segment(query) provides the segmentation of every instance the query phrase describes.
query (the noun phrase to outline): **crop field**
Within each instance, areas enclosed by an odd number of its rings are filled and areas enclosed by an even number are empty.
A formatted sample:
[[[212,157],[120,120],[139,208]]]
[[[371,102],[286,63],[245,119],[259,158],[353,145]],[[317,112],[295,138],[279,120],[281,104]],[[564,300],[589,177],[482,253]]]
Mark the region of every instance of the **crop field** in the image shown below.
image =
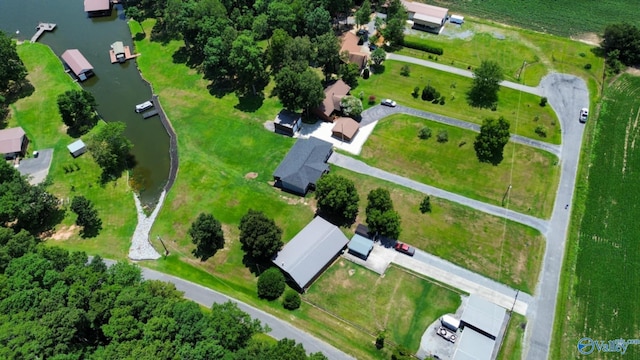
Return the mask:
[[[559,170],[557,157],[547,152],[511,142],[506,145],[504,151],[504,160],[497,166],[478,162],[473,145],[477,132],[444,125],[404,114],[396,114],[380,121],[364,146],[361,156],[370,165],[443,189],[485,202],[500,206],[505,206],[505,190],[512,184],[508,204],[510,209],[541,218],[548,218],[551,214],[558,182]],[[423,127],[428,127],[434,133],[430,139],[419,139],[418,134]],[[442,144],[436,140],[437,134],[442,131],[446,131],[450,139]]]
[[[575,358],[579,356],[576,344],[580,338],[589,337],[595,340],[632,339],[640,338],[640,302],[640,274],[638,270],[640,263],[640,228],[637,224],[640,213],[638,202],[640,198],[640,111],[640,77],[622,75],[605,90],[601,112],[595,126],[594,144],[591,153],[587,154],[588,184],[583,196],[579,196],[578,213],[574,218],[579,228],[568,243],[562,288],[564,292],[559,295],[552,358]],[[635,359],[640,358],[640,345],[630,345],[623,357],[618,353],[607,354],[595,352],[589,357],[608,359],[620,358]]]
[[[451,13],[470,15],[515,26],[563,36],[571,36],[589,32],[596,33],[602,33],[606,25],[625,21],[640,26],[640,21],[637,15],[640,4],[633,0],[609,0],[589,1],[559,0],[551,2],[539,0],[527,1],[499,0],[473,1],[439,0],[427,0],[423,2],[449,8]]]
[[[360,327],[373,334],[386,330],[388,340],[408,348],[414,353],[418,350],[421,337],[427,327],[442,315],[455,312],[461,303],[460,294],[418,277],[393,266],[388,268],[383,277],[345,259],[340,259],[329,268],[310,288],[304,298],[326,310]]]
[[[481,19],[466,19],[463,27],[448,23],[439,35],[413,30],[404,38],[428,45],[443,48],[443,54],[438,56],[431,55],[431,60],[459,68],[472,70],[479,66],[482,60],[494,60],[501,66],[506,80],[536,87],[548,72],[558,72],[574,74],[597,84],[601,84],[603,71],[603,58],[595,54],[595,46],[561,37],[492,23]],[[429,60],[430,54],[417,50],[405,47],[398,53]]]

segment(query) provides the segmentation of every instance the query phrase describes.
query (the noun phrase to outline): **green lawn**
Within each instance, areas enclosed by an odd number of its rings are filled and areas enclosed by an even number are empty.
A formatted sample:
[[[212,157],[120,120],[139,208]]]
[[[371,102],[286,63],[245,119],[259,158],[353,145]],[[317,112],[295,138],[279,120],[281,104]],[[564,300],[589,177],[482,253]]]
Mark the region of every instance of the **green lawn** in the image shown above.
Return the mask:
[[[524,334],[527,322],[525,317],[512,311],[506,331],[506,334],[503,340],[497,359],[500,360],[517,360],[522,359],[522,347],[524,338]]]
[[[380,331],[386,331],[388,340],[406,347],[412,351],[417,352],[422,334],[429,325],[445,313],[454,313],[461,303],[460,294],[415,276],[396,267],[390,267],[383,277],[367,269],[341,258],[329,268],[310,288],[304,299],[364,329],[371,334],[376,334]]]
[[[468,18],[462,27],[447,24],[441,35],[418,31],[404,38],[440,47],[444,50],[443,55],[436,56],[439,63],[472,70],[479,66],[482,60],[492,60],[498,62],[504,72],[506,80],[525,84],[531,86],[537,86],[544,75],[552,71],[573,74],[598,83],[602,82],[604,60],[594,53],[595,46],[565,38],[536,32],[519,28],[515,28],[489,22],[488,20]],[[414,49],[404,48],[399,53],[420,58],[429,59],[429,54]],[[591,69],[585,69],[585,64],[591,64]],[[431,60],[436,60],[435,55],[431,55]],[[526,67],[522,67],[526,60]]]
[[[640,116],[640,78],[623,74],[606,88],[599,116],[591,118],[587,140],[593,145],[583,156],[584,164],[577,183],[583,183],[577,190],[577,195],[564,265],[552,347],[552,358],[578,358],[576,343],[581,337],[590,337],[595,340],[626,339],[638,338],[640,283],[640,275],[637,270],[640,259],[638,249],[640,242],[640,228],[635,225],[640,214],[637,204],[640,195],[638,165],[640,161],[640,151],[635,147],[640,131],[638,127]],[[631,344],[623,357],[633,359],[640,357],[640,347]],[[619,358],[619,354],[607,355],[593,353],[596,358]]]
[[[560,127],[555,114],[550,106],[540,107],[540,97],[502,87],[499,92],[499,102],[497,110],[473,108],[466,103],[466,91],[471,87],[472,79],[412,64],[408,65],[410,69],[410,77],[400,75],[401,68],[405,63],[389,60],[384,62],[384,72],[380,74],[372,74],[369,79],[359,79],[357,88],[351,90],[351,95],[362,96],[365,107],[369,107],[368,98],[372,95],[376,97],[376,103],[385,98],[392,98],[402,105],[436,113],[479,124],[486,118],[497,118],[502,116],[512,124],[511,132],[524,136],[557,144],[561,142]],[[446,99],[445,105],[435,104],[412,97],[413,88],[417,86],[421,89],[428,84],[436,88]],[[547,137],[543,138],[536,134],[535,130],[539,125],[547,130]]]
[[[431,197],[432,213],[423,214],[418,210],[424,194],[371,177],[354,173],[338,167],[332,167],[332,172],[350,179],[354,182],[360,196],[359,214],[356,223],[366,223],[365,209],[367,204],[366,197],[371,190],[381,187],[389,190],[395,209],[401,217],[402,229],[399,239],[451,262],[513,287],[531,294],[535,287],[540,269],[544,247],[544,238],[538,231],[523,225],[480,212],[464,206],[438,198]]]
[[[443,189],[485,202],[501,206],[507,205],[511,209],[537,217],[544,218],[550,217],[552,210],[559,178],[559,169],[557,157],[547,152],[511,142],[504,148],[504,160],[497,166],[478,162],[473,145],[477,133],[456,127],[448,126],[403,114],[395,114],[379,122],[363,148],[361,158],[371,165]],[[424,127],[430,128],[433,134],[430,139],[425,140],[418,138],[418,131]],[[435,137],[441,131],[447,131],[450,141],[440,144]],[[510,183],[512,187],[508,199],[505,199],[505,193]]]
[[[589,32],[601,34],[606,25],[625,21],[640,27],[640,22],[637,16],[638,2],[625,0],[605,0],[585,2],[566,0],[558,0],[552,2],[537,0],[522,2],[516,2],[509,0],[475,1],[437,0],[426,0],[425,2],[449,8],[452,14],[470,15],[541,32],[546,32],[563,36],[577,35]]]
[[[29,151],[53,148],[54,152],[49,174],[53,183],[48,190],[67,203],[76,195],[84,196],[93,201],[103,223],[103,229],[98,237],[90,239],[82,239],[79,235],[79,229],[74,225],[75,215],[69,210],[61,224],[56,227],[56,231],[48,241],[57,244],[62,244],[69,249],[86,251],[91,254],[99,253],[105,257],[116,259],[125,258],[130,244],[130,238],[136,225],[136,212],[131,190],[128,185],[125,177],[103,186],[100,183],[100,168],[95,164],[89,152],[75,159],[69,154],[66,146],[75,140],[66,134],[66,129],[59,114],[56,101],[58,95],[66,91],[79,88],[63,70],[62,64],[55,54],[46,45],[25,43],[17,47],[18,52],[29,72],[28,78],[34,88],[33,94],[12,104],[8,127],[19,126],[23,127],[31,141]],[[74,168],[74,172],[66,172],[65,168]]]

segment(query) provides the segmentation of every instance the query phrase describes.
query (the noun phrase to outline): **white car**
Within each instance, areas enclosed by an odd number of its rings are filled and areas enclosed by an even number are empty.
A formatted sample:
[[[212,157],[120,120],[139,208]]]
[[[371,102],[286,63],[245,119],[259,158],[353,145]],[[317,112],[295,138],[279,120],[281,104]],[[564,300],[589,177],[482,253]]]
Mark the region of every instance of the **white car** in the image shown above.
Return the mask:
[[[580,111],[579,120],[581,123],[585,123],[587,121],[588,115],[589,112],[587,108],[582,108]]]
[[[381,103],[382,105],[392,107],[396,107],[396,102],[390,99],[384,99]]]

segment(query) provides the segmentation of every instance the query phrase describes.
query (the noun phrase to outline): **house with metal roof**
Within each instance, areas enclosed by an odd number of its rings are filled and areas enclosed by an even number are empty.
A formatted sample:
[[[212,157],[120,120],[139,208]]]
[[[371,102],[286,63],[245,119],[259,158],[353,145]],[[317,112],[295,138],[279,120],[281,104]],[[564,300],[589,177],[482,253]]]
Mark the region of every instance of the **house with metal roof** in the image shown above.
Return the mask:
[[[0,153],[7,159],[12,159],[18,156],[24,156],[26,152],[29,142],[29,140],[24,130],[20,127],[11,128],[5,129],[0,130]]]
[[[349,242],[348,247],[348,252],[365,260],[366,260],[373,248],[374,242],[371,240],[356,233]]]
[[[400,0],[407,10],[409,21],[414,29],[422,30],[437,33],[442,29],[448,17],[448,9],[436,6],[430,5],[415,1]]]
[[[337,226],[330,223],[321,217],[317,216],[290,241],[284,247],[276,256],[273,261],[301,291],[305,291],[318,276],[327,268],[346,246],[349,241]]]
[[[328,159],[333,152],[331,143],[312,137],[305,139],[299,139],[289,151],[286,156],[276,169],[273,175],[276,187],[279,187],[284,190],[304,196],[309,190],[313,190],[317,181],[321,176],[329,171]]]
[[[93,74],[93,67],[88,61],[80,52],[78,49],[69,49],[64,52],[61,57],[64,63],[66,68],[72,72],[80,81],[84,81]]]
[[[462,329],[462,334],[457,342],[457,346],[452,358],[454,360],[490,360],[495,359],[500,347],[500,341],[507,325],[506,309],[486,300],[477,294],[470,295],[460,320],[460,329]]]

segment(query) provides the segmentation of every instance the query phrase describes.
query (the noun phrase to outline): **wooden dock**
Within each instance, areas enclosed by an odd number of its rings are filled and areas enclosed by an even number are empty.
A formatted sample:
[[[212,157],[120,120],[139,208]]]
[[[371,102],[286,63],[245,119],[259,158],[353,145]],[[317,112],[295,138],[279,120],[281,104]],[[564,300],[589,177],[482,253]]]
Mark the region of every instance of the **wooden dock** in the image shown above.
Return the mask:
[[[35,35],[31,38],[31,42],[33,43],[37,42],[38,38],[46,31],[52,31],[56,28],[56,24],[50,23],[39,23],[39,24],[36,28],[37,31]]]
[[[133,59],[139,56],[141,54],[131,54],[131,51],[129,46],[124,46],[125,54],[125,61],[128,60]],[[113,49],[109,50],[109,52],[112,65],[113,64],[118,62],[116,55]]]
[[[153,116],[159,115],[159,111],[157,109],[153,109],[148,111],[147,111],[142,114],[144,120],[145,119],[149,118]]]

